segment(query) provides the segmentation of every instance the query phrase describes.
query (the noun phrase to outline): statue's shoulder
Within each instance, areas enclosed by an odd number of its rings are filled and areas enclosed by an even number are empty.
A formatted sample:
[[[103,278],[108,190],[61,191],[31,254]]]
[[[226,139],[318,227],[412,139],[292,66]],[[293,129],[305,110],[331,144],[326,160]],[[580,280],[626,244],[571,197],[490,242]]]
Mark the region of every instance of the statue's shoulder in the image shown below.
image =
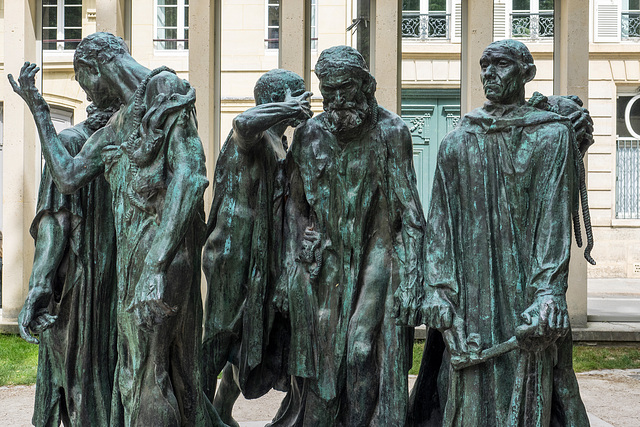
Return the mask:
[[[315,116],[298,126],[295,130],[294,137],[290,147],[290,150],[294,156],[301,155],[304,150],[310,147],[309,141],[314,140],[321,139],[324,134],[328,132],[323,123],[323,115],[326,113],[322,113],[319,115]]]
[[[182,79],[170,70],[166,69],[159,72],[150,78],[147,84],[145,92],[147,96],[153,96],[161,93],[170,94],[177,93],[184,94],[188,93],[189,85],[186,80]]]
[[[393,112],[388,110],[382,106],[378,106],[378,122],[379,126],[384,126],[389,130],[401,132],[408,129],[405,123],[402,118]]]

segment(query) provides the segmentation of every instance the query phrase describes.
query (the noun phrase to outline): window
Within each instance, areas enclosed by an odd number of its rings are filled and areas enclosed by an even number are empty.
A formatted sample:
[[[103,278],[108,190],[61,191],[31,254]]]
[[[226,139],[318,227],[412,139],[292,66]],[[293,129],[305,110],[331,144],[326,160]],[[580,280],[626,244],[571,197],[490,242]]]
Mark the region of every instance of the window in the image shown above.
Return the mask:
[[[622,39],[629,39],[640,38],[640,0],[622,0],[621,25]]]
[[[447,13],[447,0],[403,0],[402,7],[402,34],[403,38],[435,39],[450,39],[450,14]]]
[[[156,0],[156,9],[157,13],[156,26],[156,38],[154,40],[155,49],[160,50],[174,50],[181,51],[188,50],[189,22],[189,0]]]
[[[74,50],[82,39],[82,0],[42,0],[42,42],[43,50],[48,51],[55,51]]]
[[[617,102],[617,121],[616,125],[617,139],[616,162],[616,218],[629,218],[640,219],[640,94],[634,95],[619,95]]]
[[[267,8],[266,13],[266,24],[265,45],[267,49],[275,50],[279,48],[279,24],[280,0],[266,0],[266,4]],[[317,18],[318,6],[318,0],[311,0],[311,50],[317,50],[318,30]]]
[[[512,0],[511,29],[511,36],[515,38],[527,38],[531,39],[548,38],[552,38],[554,33],[554,19],[553,14],[554,0]]]

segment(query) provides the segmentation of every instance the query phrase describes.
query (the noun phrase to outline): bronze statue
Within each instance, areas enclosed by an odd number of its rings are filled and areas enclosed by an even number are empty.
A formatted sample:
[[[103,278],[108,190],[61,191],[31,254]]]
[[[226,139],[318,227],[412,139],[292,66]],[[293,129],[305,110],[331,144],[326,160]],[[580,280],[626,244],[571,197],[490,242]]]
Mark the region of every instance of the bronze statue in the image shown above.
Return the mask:
[[[296,129],[288,160],[289,191],[286,205],[284,269],[277,294],[278,305],[289,314],[291,325],[290,371],[303,380],[303,403],[297,414],[299,423],[317,426],[340,425],[404,425],[407,401],[407,374],[410,367],[413,329],[396,325],[394,315],[400,315],[406,323],[416,323],[410,316],[420,304],[422,276],[422,254],[424,222],[417,193],[410,132],[400,118],[377,104],[374,94],[376,83],[361,55],[352,47],[338,46],[323,51],[315,67],[324,101],[324,112]]]
[[[203,267],[208,285],[206,302],[205,333],[203,341],[203,368],[206,394],[213,403],[223,421],[231,425],[238,425],[232,417],[233,405],[241,390],[246,398],[258,398],[274,387],[282,388],[289,386],[286,371],[288,333],[284,319],[273,311],[275,282],[280,270],[282,246],[282,228],[284,201],[284,162],[287,148],[285,130],[312,116],[308,99],[312,94],[305,91],[304,80],[293,72],[277,69],[265,73],[257,82],[254,90],[256,106],[237,116],[233,122],[233,129],[222,148],[216,165],[213,201],[208,221],[207,239],[203,254]],[[216,393],[216,379],[222,370],[221,385]],[[237,383],[232,372],[235,367]]]
[[[166,66],[150,71],[131,58],[123,40],[107,33],[95,33],[82,40],[75,50],[74,63],[77,81],[96,105],[102,107],[118,100],[123,105],[106,126],[92,135],[77,155],[72,156],[59,141],[52,137],[55,131],[50,122],[46,105],[37,94],[31,73],[21,80],[21,88],[38,124],[44,155],[58,189],[64,193],[73,193],[103,173],[112,190],[117,250],[117,300],[118,354],[113,398],[124,406],[121,414],[112,410],[111,423],[144,426],[210,425],[219,420],[203,395],[200,374],[200,357],[202,314],[200,290],[200,255],[205,228],[202,195],[207,184],[203,149],[197,133],[194,108],[195,91]]]
[[[419,377],[412,395],[411,425],[480,426],[589,425],[572,366],[572,345],[566,299],[566,293],[572,230],[572,213],[577,213],[582,157],[579,143],[591,128],[578,104],[564,112],[551,108],[537,108],[524,101],[524,85],[535,77],[536,69],[531,54],[525,45],[512,39],[490,44],[480,59],[482,81],[488,103],[464,116],[457,128],[446,136],[440,148],[425,238],[425,302],[422,313],[426,324],[432,328]],[[545,104],[563,104],[570,101],[554,98]],[[575,133],[570,119],[583,133]]]
[[[29,230],[35,241],[35,254],[28,295],[19,317],[19,333],[28,342],[40,344],[39,348],[35,403],[32,421],[35,426],[56,426],[62,423],[69,426],[113,426],[110,420],[113,379],[116,362],[116,307],[115,234],[111,203],[111,192],[103,176],[99,176],[79,191],[68,195],[60,192],[54,183],[48,162],[43,169],[35,217]],[[40,136],[56,139],[72,157],[76,155],[94,132],[104,126],[120,105],[117,101],[100,109],[93,104],[88,107],[88,119],[58,134],[54,131]],[[13,89],[33,108],[36,104],[29,101],[33,95],[42,111],[49,111],[46,102],[31,84],[39,68],[29,63],[21,71],[19,87],[9,74]],[[47,122],[47,127],[53,128],[50,117],[32,109],[32,113],[40,115],[39,123]],[[29,331],[39,334],[39,340],[30,335]],[[91,373],[91,381],[86,380],[87,373]]]

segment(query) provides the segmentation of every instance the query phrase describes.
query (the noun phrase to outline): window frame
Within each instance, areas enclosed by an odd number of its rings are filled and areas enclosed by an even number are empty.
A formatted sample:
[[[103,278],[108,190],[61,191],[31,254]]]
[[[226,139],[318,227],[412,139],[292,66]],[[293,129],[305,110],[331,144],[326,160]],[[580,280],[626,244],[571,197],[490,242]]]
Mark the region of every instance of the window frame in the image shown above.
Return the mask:
[[[69,53],[75,51],[75,47],[71,49],[65,49],[65,43],[79,43],[82,38],[82,11],[83,5],[81,0],[79,4],[66,4],[66,0],[56,0],[56,5],[46,5],[41,1],[41,19],[40,19],[42,35],[42,50],[45,54],[56,53]],[[80,8],[80,21],[78,27],[73,26],[65,27],[65,7],[76,7]],[[53,8],[56,7],[56,27],[45,27],[44,22],[44,12],[45,8]],[[45,30],[51,30],[56,29],[55,49],[46,48],[45,45],[48,45],[52,42],[47,42],[44,37]],[[65,30],[80,30],[81,35],[80,39],[65,39]]]
[[[154,37],[153,41],[154,53],[188,53],[189,49],[189,39],[188,35],[190,26],[185,24],[185,16],[188,20],[189,12],[189,0],[176,0],[176,5],[159,5],[158,0],[154,0]],[[159,26],[158,23],[159,12],[160,8],[172,8],[175,7],[177,18],[176,27],[170,26]],[[176,29],[176,39],[162,39],[158,38],[159,30],[171,30]],[[176,48],[166,48],[167,43],[176,43]]]
[[[280,18],[278,18],[278,26],[269,25],[269,7],[278,7],[278,13],[281,6],[280,0],[265,0],[265,28],[264,47],[266,52],[276,52],[279,50],[280,30]],[[311,20],[310,27],[311,47],[311,51],[318,51],[318,14],[319,10],[318,3],[319,0],[310,0],[311,8]],[[275,40],[269,37],[269,29],[278,29],[278,38]],[[274,42],[274,40],[278,47],[270,47],[269,44]]]

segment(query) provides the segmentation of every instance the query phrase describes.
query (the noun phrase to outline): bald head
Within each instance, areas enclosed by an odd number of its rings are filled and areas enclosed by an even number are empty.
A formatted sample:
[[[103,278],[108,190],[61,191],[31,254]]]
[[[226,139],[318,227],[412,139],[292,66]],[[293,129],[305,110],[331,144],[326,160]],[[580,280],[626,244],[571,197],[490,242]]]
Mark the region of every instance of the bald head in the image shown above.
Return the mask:
[[[504,104],[519,104],[524,103],[524,85],[535,77],[536,68],[533,62],[533,58],[527,47],[523,43],[513,40],[501,40],[492,43],[486,48],[480,60],[482,83],[487,99],[495,103]]]

